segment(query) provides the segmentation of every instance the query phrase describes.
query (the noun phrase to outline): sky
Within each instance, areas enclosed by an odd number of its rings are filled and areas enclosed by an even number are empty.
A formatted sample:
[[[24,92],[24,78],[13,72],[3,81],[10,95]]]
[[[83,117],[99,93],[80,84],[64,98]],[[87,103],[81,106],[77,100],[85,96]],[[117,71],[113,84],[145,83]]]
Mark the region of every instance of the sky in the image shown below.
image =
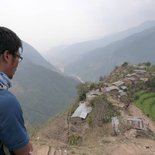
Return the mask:
[[[70,44],[82,41],[91,40],[95,39],[102,38],[113,33],[125,30],[131,27],[137,26],[142,23],[149,20],[155,20],[155,0],[0,0],[0,25],[7,27],[11,29],[24,41],[30,44],[35,48],[41,53],[42,53],[48,50],[52,47],[66,44]]]

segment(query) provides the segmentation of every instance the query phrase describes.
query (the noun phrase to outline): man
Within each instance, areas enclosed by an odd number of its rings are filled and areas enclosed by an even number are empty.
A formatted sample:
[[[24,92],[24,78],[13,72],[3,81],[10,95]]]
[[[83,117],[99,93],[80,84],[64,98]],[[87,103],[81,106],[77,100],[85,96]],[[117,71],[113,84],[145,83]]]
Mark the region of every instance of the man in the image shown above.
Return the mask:
[[[11,79],[12,79],[18,66],[19,62],[23,59],[21,55],[22,49],[22,43],[20,39],[13,31],[9,29],[4,27],[0,27],[0,145],[0,155],[4,155],[7,153],[4,153],[6,149],[3,147],[6,147],[9,151],[11,155],[30,155],[32,151],[32,146],[29,142],[29,139],[24,123],[22,111],[19,103],[15,96],[10,92],[8,90],[11,86],[10,78]]]

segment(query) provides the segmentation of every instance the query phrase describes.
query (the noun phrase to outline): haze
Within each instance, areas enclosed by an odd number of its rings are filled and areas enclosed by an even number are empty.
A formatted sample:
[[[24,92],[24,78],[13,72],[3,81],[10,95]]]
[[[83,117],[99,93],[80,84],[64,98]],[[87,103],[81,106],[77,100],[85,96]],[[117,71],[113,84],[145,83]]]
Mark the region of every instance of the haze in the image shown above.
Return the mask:
[[[15,31],[21,38],[23,40],[27,42],[37,49],[38,51],[42,53],[52,47],[60,45],[74,43],[76,42],[94,39],[101,38],[112,33],[124,30],[134,26],[136,26],[148,20],[155,20],[155,1],[151,0],[21,0],[0,0],[0,20],[1,26],[5,26]]]

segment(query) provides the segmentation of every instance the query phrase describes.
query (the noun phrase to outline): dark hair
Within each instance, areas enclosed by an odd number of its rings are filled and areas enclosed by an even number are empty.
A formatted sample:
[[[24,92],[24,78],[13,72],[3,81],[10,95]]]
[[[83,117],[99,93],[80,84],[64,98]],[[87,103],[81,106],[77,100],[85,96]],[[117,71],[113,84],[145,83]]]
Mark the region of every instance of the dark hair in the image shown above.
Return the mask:
[[[0,55],[4,53],[5,50],[7,50],[12,54],[14,55],[19,49],[20,47],[21,49],[22,50],[23,50],[22,43],[21,39],[15,34],[17,33],[15,33],[11,30],[5,27],[1,27],[0,25]]]

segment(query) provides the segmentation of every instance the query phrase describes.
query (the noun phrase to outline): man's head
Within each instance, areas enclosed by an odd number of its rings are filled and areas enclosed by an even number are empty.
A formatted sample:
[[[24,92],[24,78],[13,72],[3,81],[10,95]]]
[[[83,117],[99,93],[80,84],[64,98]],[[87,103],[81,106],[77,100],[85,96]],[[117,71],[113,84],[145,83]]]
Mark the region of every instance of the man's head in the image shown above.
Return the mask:
[[[5,27],[0,27],[0,71],[4,72],[10,79],[14,77],[13,76],[15,72],[19,62],[22,58],[21,56],[22,48],[22,42],[18,36],[11,30]]]

